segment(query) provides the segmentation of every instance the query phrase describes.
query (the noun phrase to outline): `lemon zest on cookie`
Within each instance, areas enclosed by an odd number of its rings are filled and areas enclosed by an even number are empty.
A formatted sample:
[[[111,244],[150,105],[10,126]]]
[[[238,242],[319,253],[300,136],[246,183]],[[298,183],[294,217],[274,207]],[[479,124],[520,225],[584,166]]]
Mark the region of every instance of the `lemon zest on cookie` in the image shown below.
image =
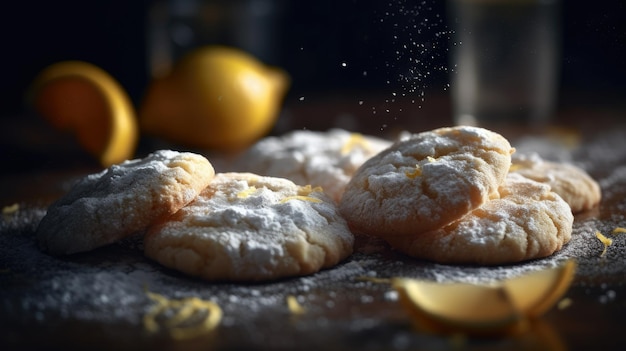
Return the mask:
[[[194,338],[205,334],[213,330],[220,323],[222,315],[222,311],[218,305],[211,301],[202,300],[196,297],[187,298],[179,300],[171,300],[161,295],[147,291],[147,296],[156,303],[144,316],[143,321],[144,327],[147,331],[152,333],[156,332],[160,329],[159,324],[156,319],[159,315],[164,315],[166,311],[173,310],[174,314],[163,323],[168,328],[171,338],[178,340],[182,340]],[[197,316],[203,313],[207,315],[198,323],[190,326],[183,326],[183,323],[189,321],[192,317]]]
[[[293,314],[302,314],[306,312],[305,308],[298,302],[296,297],[292,295],[288,295],[286,299],[287,304],[289,311]]]
[[[419,165],[417,164],[416,164],[414,169],[413,169],[410,171],[406,171],[404,172],[407,177],[411,179],[421,176],[422,172],[422,171]]]
[[[606,253],[608,246],[612,245],[612,239],[608,238],[598,231],[596,231],[595,235],[597,239],[599,239],[604,246],[604,248],[601,254],[600,253],[600,257],[603,257]]]
[[[241,191],[236,194],[237,198],[242,199],[249,197],[251,194],[257,191],[257,188],[254,186],[250,186],[250,187]]]
[[[626,228],[620,227],[615,227],[617,228],[613,229],[612,234],[619,234],[626,233]]]
[[[301,195],[306,196],[314,192],[323,192],[323,189],[320,185],[313,188],[310,184],[302,187],[300,187],[298,189],[298,195]]]
[[[436,162],[437,160],[437,159],[431,156],[427,156],[427,161],[433,163],[431,162]]]
[[[345,142],[340,151],[341,154],[343,155],[347,154],[353,150],[354,148],[359,147],[367,151],[372,151],[371,146],[367,140],[362,134],[358,133],[351,133],[350,138]]]

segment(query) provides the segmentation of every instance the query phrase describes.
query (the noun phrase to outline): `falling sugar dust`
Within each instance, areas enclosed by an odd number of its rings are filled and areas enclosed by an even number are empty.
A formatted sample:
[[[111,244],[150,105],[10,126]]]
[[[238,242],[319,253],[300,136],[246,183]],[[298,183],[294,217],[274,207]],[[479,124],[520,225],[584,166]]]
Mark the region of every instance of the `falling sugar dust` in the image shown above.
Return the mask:
[[[383,71],[384,82],[378,83],[385,87],[385,99],[382,105],[372,107],[372,114],[377,114],[381,121],[381,131],[393,124],[399,114],[408,113],[413,117],[420,116],[418,112],[426,101],[427,93],[441,86],[444,91],[448,89],[447,76],[449,72],[447,61],[447,54],[452,32],[447,29],[442,2],[434,0],[420,2],[404,0],[396,0],[383,5],[377,11],[374,25],[376,30],[385,37],[379,38],[388,44],[381,49],[383,56],[377,67],[371,68]],[[413,106],[410,111],[403,111],[402,106],[406,106]],[[399,99],[407,103],[398,104]]]

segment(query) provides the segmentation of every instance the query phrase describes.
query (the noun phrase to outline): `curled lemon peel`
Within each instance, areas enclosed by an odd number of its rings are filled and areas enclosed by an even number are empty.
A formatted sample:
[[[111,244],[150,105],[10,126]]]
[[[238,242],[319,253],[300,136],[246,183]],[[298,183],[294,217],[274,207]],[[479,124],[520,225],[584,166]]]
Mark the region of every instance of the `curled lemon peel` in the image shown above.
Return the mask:
[[[595,235],[596,237],[604,246],[602,253],[601,252],[600,257],[604,257],[606,255],[607,249],[611,244],[612,246],[613,240],[610,238],[608,238],[598,231],[596,231]]]
[[[222,317],[222,311],[218,305],[214,302],[200,299],[196,297],[192,297],[179,300],[172,300],[158,294],[149,291],[145,293],[156,304],[143,316],[143,324],[146,331],[153,333],[158,332],[161,328],[157,321],[157,317],[164,315],[169,311],[174,311],[173,315],[166,320],[163,324],[167,329],[172,338],[178,340],[184,340],[193,338],[204,335],[213,330],[219,325]],[[191,325],[184,324],[195,317],[201,316],[205,314],[199,323]]]
[[[613,229],[612,234],[621,234],[626,233],[626,228],[621,227],[617,227]]]
[[[422,171],[419,165],[417,164],[416,164],[414,169],[407,171],[404,172],[407,177],[411,179],[421,176],[422,172]]]

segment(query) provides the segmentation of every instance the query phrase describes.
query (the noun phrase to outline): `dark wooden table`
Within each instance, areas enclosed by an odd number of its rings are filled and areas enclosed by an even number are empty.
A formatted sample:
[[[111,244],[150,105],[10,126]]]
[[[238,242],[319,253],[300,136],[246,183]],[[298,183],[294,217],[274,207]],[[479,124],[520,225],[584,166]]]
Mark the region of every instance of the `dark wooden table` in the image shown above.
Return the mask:
[[[602,185],[603,201],[597,209],[576,216],[572,241],[554,257],[514,265],[493,267],[445,266],[408,258],[391,250],[381,242],[360,237],[352,256],[337,267],[311,276],[258,284],[211,283],[190,278],[164,268],[143,256],[140,239],[136,238],[86,253],[57,258],[41,253],[34,243],[34,231],[48,204],[66,191],[72,180],[99,169],[76,150],[56,154],[21,145],[12,157],[25,163],[34,160],[45,166],[15,169],[0,176],[0,206],[18,205],[17,212],[0,217],[0,349],[52,349],[181,350],[297,349],[304,350],[444,350],[453,348],[475,350],[586,350],[591,349],[616,350],[626,348],[626,234],[615,236],[605,255],[601,256],[603,246],[594,236],[596,230],[608,235],[614,227],[626,227],[626,126],[622,110],[571,107],[561,111],[551,127],[539,131],[501,130],[520,151],[538,152],[547,158],[574,162],[587,170]],[[567,308],[553,308],[524,332],[513,336],[484,338],[433,334],[413,328],[408,312],[398,303],[396,294],[389,285],[365,277],[386,278],[402,276],[450,281],[508,276],[545,267],[567,258],[575,258],[579,264],[575,279],[565,296],[571,303]],[[431,106],[425,102],[422,111],[412,110],[413,103],[406,101],[392,105],[396,117],[371,114],[372,105],[380,102],[379,111],[384,111],[385,99],[351,96],[341,95],[331,101],[308,97],[305,103],[297,99],[289,102],[275,133],[294,128],[322,129],[338,126],[384,136],[397,130],[423,130],[451,124],[445,100]],[[175,300],[193,296],[216,302],[224,312],[222,321],[216,330],[206,336],[186,341],[174,341],[164,332],[153,334],[146,332],[141,320],[154,303],[147,295],[148,290]],[[307,311],[295,316],[287,307],[287,296],[294,296]],[[208,157],[220,157],[207,152]]]

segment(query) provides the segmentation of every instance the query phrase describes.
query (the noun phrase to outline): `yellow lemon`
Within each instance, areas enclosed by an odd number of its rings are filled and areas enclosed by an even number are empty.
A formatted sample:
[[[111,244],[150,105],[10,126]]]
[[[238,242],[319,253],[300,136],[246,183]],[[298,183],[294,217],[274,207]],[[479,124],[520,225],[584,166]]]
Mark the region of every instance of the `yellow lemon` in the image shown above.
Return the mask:
[[[569,288],[575,273],[575,261],[566,261],[566,263],[556,267],[530,273],[519,277],[507,279],[501,282],[492,284],[480,284],[458,283],[447,284],[406,278],[394,278],[391,283],[398,292],[400,302],[410,311],[416,324],[431,331],[448,331],[478,333],[509,333],[517,331],[526,326],[528,320],[539,317],[555,304]]]
[[[79,61],[62,61],[46,67],[35,79],[29,91],[31,103],[42,116],[56,129],[73,133],[82,147],[105,167],[131,158],[134,154],[138,139],[138,128],[135,113],[131,102],[125,91],[114,78],[100,68],[90,63]]]
[[[576,263],[572,260],[568,260],[563,264],[554,268],[542,270],[518,277],[509,279],[503,282],[503,286],[518,310],[523,311],[528,317],[537,317],[543,314],[559,301],[570,286],[575,275]]]
[[[192,51],[180,60],[167,76],[155,79],[148,88],[140,110],[140,126],[145,133],[162,138],[167,141],[187,146],[210,149],[235,150],[246,147],[270,131],[277,119],[283,98],[289,84],[289,78],[286,72],[278,68],[267,66],[254,57],[238,49],[220,46],[206,46]]]

